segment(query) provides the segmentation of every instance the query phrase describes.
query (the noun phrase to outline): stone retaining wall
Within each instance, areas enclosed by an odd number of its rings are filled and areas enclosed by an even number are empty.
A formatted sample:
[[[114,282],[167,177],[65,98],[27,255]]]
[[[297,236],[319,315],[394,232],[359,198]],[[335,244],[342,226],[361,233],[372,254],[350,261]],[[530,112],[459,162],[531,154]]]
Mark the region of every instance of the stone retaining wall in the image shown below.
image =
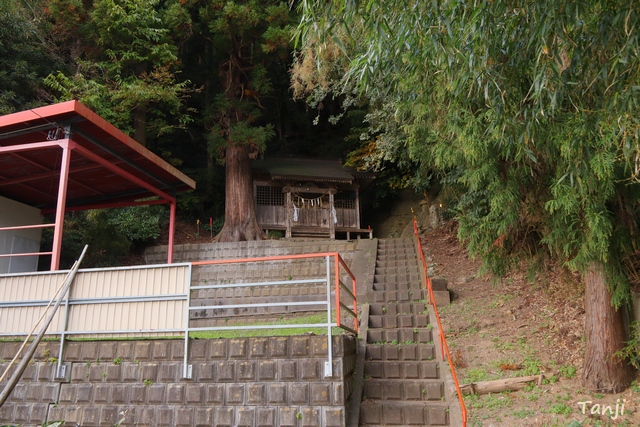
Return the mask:
[[[333,378],[324,378],[324,364],[327,359],[327,336],[302,336],[200,340],[191,340],[189,362],[192,366],[192,379],[182,379],[184,340],[170,340],[68,342],[65,347],[66,379],[55,379],[58,342],[41,342],[33,362],[29,364],[20,382],[0,410],[0,424],[5,425],[38,426],[48,422],[63,420],[67,426],[131,425],[144,426],[243,426],[250,427],[273,426],[328,426],[347,426],[345,404],[351,392],[352,375],[356,358],[356,341],[353,336],[333,336]],[[0,373],[4,370],[18,349],[20,343],[0,343]]]
[[[327,252],[339,252],[346,262],[351,262],[358,242],[329,240],[325,239],[309,240],[284,239],[282,240],[262,240],[242,242],[209,243],[174,245],[174,262],[186,262],[207,260],[273,256]],[[167,246],[156,246],[145,249],[145,264],[162,264],[167,262]]]

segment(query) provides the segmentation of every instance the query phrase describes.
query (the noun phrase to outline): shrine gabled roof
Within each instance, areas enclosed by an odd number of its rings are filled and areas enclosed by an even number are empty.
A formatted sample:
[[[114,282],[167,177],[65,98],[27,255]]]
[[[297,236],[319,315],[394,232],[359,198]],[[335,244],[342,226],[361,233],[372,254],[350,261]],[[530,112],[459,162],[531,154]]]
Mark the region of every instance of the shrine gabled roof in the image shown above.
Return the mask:
[[[70,163],[66,206],[71,207],[91,206],[96,207],[123,204],[164,194],[175,197],[175,193],[196,188],[194,181],[89,109],[78,101],[69,101],[61,103],[0,116],[0,195],[42,209],[48,209],[55,206],[58,194],[58,183],[62,158],[62,147],[51,143],[68,138],[77,150],[72,150]]]
[[[305,159],[304,158],[266,158],[261,160],[257,160],[252,163],[253,172],[269,175],[272,180],[321,182],[351,184],[359,178],[373,178],[374,174],[362,174],[352,168],[343,166],[341,162],[337,160]]]

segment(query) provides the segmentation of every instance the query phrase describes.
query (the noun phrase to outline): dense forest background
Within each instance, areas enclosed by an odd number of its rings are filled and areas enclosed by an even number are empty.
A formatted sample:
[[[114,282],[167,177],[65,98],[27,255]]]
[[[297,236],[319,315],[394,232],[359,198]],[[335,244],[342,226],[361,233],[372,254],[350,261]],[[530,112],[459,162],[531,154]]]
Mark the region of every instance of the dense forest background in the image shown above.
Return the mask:
[[[121,0],[0,0],[0,113],[5,114],[50,103],[77,99],[197,181],[197,191],[179,196],[178,215],[186,222],[202,221],[205,228],[213,217],[216,235],[224,222],[225,196],[225,140],[234,137],[254,142],[260,156],[296,156],[347,160],[348,155],[361,147],[360,135],[364,129],[365,104],[343,112],[340,95],[330,95],[314,101],[303,96],[294,101],[289,72],[294,59],[293,35],[299,22],[298,9],[287,1]],[[68,214],[64,249],[71,259],[85,241],[100,249],[100,253],[89,257],[88,263],[111,264],[119,262],[113,256],[138,249],[158,238],[161,227],[168,217],[161,207],[140,208]],[[397,167],[388,165],[393,174],[385,171],[377,189],[372,192],[373,202],[385,197],[404,184],[396,177]]]

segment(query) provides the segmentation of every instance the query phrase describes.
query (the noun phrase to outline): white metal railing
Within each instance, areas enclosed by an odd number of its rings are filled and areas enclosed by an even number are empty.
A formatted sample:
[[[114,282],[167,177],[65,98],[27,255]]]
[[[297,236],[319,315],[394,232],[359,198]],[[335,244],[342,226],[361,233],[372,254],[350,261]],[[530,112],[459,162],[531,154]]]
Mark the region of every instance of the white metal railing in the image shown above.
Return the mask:
[[[289,307],[322,307],[326,312],[326,322],[287,325],[283,324],[257,324],[224,326],[188,327],[185,331],[185,355],[188,351],[189,333],[197,331],[219,331],[298,328],[327,328],[327,345],[328,359],[325,363],[324,375],[329,378],[333,373],[332,331],[335,326],[341,328],[357,335],[358,328],[356,290],[356,279],[340,255],[336,252],[290,255],[224,260],[217,260],[194,262],[193,266],[222,266],[234,264],[261,264],[282,262],[324,260],[325,266],[324,275],[317,277],[300,280],[282,280],[251,282],[212,284],[192,286],[192,290],[234,289],[247,287],[258,288],[282,286],[320,284],[325,286],[326,292],[323,299],[311,297],[304,301],[283,300],[282,296],[277,301],[258,303],[251,303],[216,305],[203,305],[195,306],[189,303],[189,311],[202,310],[214,310]],[[185,356],[184,373],[184,378],[190,378],[189,367]],[[350,281],[350,287],[346,286],[342,280],[341,268]],[[352,324],[343,323],[343,311],[353,320]],[[349,303],[345,304],[341,296],[343,292],[347,294]],[[335,311],[335,321],[331,316]],[[335,298],[332,305],[332,292]]]
[[[358,329],[355,278],[342,258],[335,252],[314,254],[196,262],[190,263],[79,270],[69,293],[63,297],[61,308],[55,315],[47,334],[61,336],[57,376],[64,377],[63,355],[65,338],[69,336],[80,337],[115,337],[184,336],[185,343],[183,376],[190,379],[189,350],[189,337],[191,332],[260,329],[311,328],[327,328],[328,360],[325,364],[325,376],[332,376],[332,329],[338,327],[356,334]],[[49,302],[48,296],[53,295],[58,285],[66,275],[66,271],[0,275],[0,337],[26,336],[32,324],[46,309]],[[268,263],[281,263],[285,267],[294,260],[309,261],[315,260],[325,262],[324,273],[318,277],[301,279],[212,284],[192,286],[193,267],[208,265],[212,267],[233,264],[257,265]],[[193,310],[250,309],[260,307],[295,307],[326,310],[326,321],[320,323],[298,324],[264,324],[192,327],[191,314]],[[288,286],[310,286],[319,284],[325,289],[324,297],[310,298],[304,301],[282,298],[262,303],[248,302],[237,304],[192,306],[191,296],[194,292],[218,289],[262,288]],[[350,286],[343,284],[342,277],[347,277]],[[345,322],[343,312],[349,320]],[[284,267],[284,274],[290,275]],[[346,302],[342,295],[347,294]]]

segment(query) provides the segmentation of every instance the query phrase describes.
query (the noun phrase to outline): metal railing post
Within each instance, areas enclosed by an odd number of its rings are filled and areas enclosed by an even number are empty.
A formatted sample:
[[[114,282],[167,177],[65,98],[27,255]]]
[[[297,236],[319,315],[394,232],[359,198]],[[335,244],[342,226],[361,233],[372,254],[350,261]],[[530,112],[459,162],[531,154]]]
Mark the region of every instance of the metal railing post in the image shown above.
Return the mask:
[[[328,360],[325,364],[324,375],[326,377],[333,377],[333,368],[332,364],[333,360],[332,355],[332,330],[331,323],[332,325],[331,312],[331,271],[330,256],[327,255],[325,259],[326,259],[326,272],[327,306],[327,344]],[[336,283],[336,289],[339,285],[339,283]],[[338,294],[336,294],[336,298],[338,298]],[[336,308],[339,310],[339,307]]]
[[[191,296],[191,289],[192,273],[193,267],[190,263],[188,267],[188,272],[185,285],[186,292],[185,307],[185,325],[184,334],[185,340],[184,345],[183,368],[183,378],[188,379],[192,379],[192,366],[188,364],[189,346],[189,328],[190,318]]]
[[[66,368],[62,365],[64,344],[66,337],[66,332],[68,328],[69,307],[70,293],[70,287],[65,294],[59,297],[64,299],[63,303],[65,307],[64,312],[63,326],[60,337],[60,342],[58,358],[57,363],[56,374],[56,378],[63,378],[66,373]]]

